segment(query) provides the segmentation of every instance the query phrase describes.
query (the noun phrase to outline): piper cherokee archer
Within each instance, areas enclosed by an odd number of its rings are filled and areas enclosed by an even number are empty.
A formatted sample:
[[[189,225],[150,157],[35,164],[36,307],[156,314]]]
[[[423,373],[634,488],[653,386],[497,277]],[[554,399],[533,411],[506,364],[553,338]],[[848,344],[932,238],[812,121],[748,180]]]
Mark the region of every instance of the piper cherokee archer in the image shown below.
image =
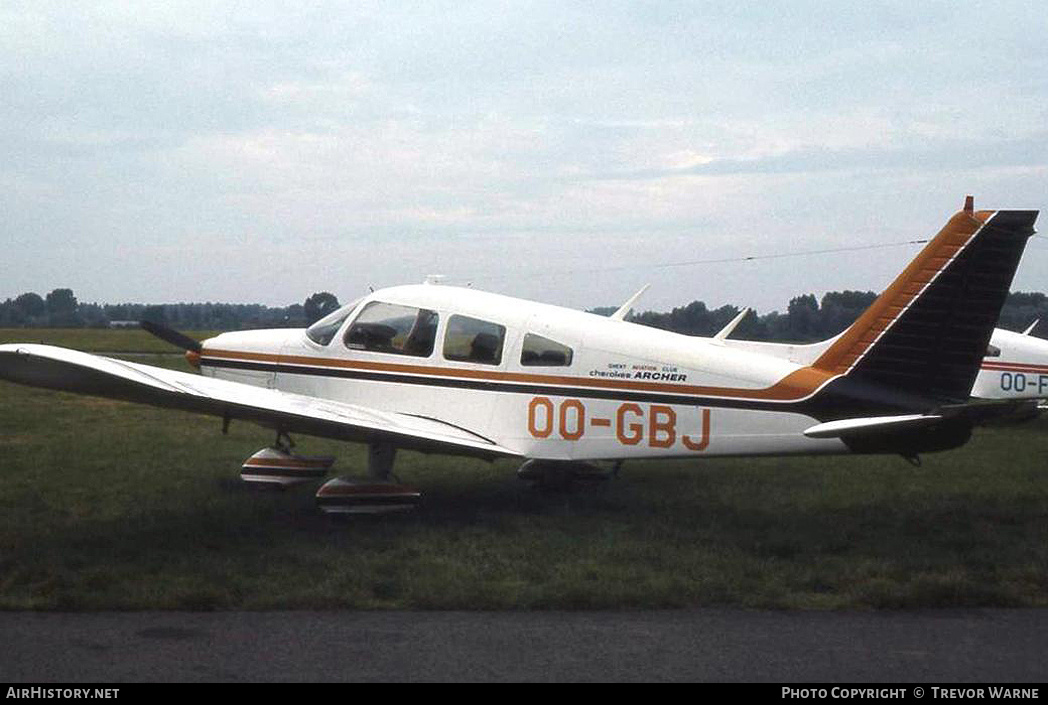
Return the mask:
[[[275,430],[277,441],[245,462],[241,475],[248,480],[291,483],[325,475],[333,459],[300,457],[291,451],[289,433],[367,443],[369,482],[331,479],[316,494],[325,511],[385,511],[407,507],[418,501],[418,491],[390,481],[397,449],[490,458],[523,458],[520,475],[530,478],[595,472],[595,461],[621,462],[628,459],[801,454],[891,453],[916,461],[920,454],[959,447],[996,405],[969,401],[969,394],[1038,211],[973,210],[971,198],[852,326],[834,339],[812,347],[802,363],[751,347],[729,346],[722,338],[695,338],[624,321],[633,299],[609,318],[455,286],[418,285],[380,289],[339,309],[308,328],[229,332],[198,342],[167,328],[143,324],[155,334],[184,348],[199,376],[40,344],[0,344],[0,378],[29,385],[102,396],[253,422]]]

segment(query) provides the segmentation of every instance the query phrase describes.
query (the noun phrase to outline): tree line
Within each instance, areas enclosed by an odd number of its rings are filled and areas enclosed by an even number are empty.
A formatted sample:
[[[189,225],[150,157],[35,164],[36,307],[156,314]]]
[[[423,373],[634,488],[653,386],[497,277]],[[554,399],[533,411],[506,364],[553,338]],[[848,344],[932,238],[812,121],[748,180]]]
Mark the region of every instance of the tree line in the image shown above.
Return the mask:
[[[839,334],[860,316],[877,297],[877,293],[870,291],[827,292],[820,300],[813,294],[800,295],[791,299],[785,312],[773,311],[762,315],[752,310],[740,323],[731,337],[748,340],[807,343],[824,340]],[[641,324],[689,335],[709,337],[718,332],[741,312],[741,308],[729,304],[710,310],[703,301],[694,301],[684,306],[675,308],[668,312],[647,311],[629,316],[629,320]],[[1023,330],[1036,320],[1043,320],[1048,327],[1048,296],[1039,292],[1012,292],[1007,297],[997,326],[1013,330]],[[591,312],[609,315],[616,307],[601,307]]]
[[[134,303],[114,304],[80,303],[70,288],[54,289],[44,296],[28,292],[0,303],[0,327],[107,327],[149,320],[183,330],[234,330],[255,328],[304,327],[337,309],[340,301],[331,292],[316,292],[300,304],[272,307],[258,304],[197,303],[152,304]],[[761,315],[751,310],[732,336],[741,339],[787,342],[813,342],[834,336],[853,322],[878,296],[872,291],[827,292],[820,300],[812,294],[799,295],[790,300],[785,312],[773,311]],[[637,323],[690,335],[711,336],[733,319],[742,309],[731,304],[711,309],[702,301],[694,301],[667,312],[647,311],[631,315],[630,320]],[[1039,292],[1014,292],[1008,295],[998,326],[1021,331],[1038,319],[1048,320],[1048,296]],[[590,311],[608,316],[616,307],[600,307]]]
[[[328,292],[316,292],[300,304],[273,307],[260,304],[198,303],[146,304],[140,303],[104,304],[79,302],[71,289],[61,288],[42,296],[34,292],[28,292],[0,303],[0,327],[80,327],[103,328],[124,325],[135,325],[143,319],[185,330],[234,330],[255,328],[304,327],[339,307],[338,298]]]

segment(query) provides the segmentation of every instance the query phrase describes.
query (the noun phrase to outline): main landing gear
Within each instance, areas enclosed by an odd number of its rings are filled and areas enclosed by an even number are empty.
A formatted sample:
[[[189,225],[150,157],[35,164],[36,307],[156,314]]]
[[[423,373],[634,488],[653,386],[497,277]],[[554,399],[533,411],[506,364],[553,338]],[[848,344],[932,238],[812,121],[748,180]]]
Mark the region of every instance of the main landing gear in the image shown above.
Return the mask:
[[[531,483],[541,489],[563,490],[575,487],[591,487],[618,476],[623,461],[616,461],[609,471],[592,463],[577,461],[558,461],[533,459],[525,462],[517,471],[518,478]]]
[[[372,514],[410,511],[416,508],[421,500],[421,493],[416,488],[398,483],[392,471],[397,448],[387,443],[373,443],[368,445],[368,468],[369,480],[360,481],[345,477],[338,477],[327,482],[315,493],[319,509],[330,514]]]
[[[315,494],[318,507],[327,514],[369,514],[408,511],[417,507],[421,500],[421,493],[416,489],[399,483],[392,472],[397,448],[387,443],[373,443],[368,446],[368,480],[362,481],[346,477],[337,477],[324,483]],[[293,452],[294,443],[286,433],[280,431],[273,445],[262,449],[251,456],[242,466],[241,477],[244,481],[258,485],[284,487],[300,484],[324,477],[336,461],[333,456],[303,456]]]

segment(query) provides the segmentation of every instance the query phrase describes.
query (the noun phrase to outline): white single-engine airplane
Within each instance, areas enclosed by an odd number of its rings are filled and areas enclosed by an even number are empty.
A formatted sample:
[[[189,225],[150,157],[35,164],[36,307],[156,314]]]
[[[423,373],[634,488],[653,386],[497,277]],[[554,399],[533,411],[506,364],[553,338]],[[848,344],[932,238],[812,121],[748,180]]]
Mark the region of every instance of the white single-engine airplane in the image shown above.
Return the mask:
[[[468,289],[436,285],[404,286],[378,290],[306,328],[224,333],[199,343],[168,329],[148,325],[155,334],[183,347],[200,376],[43,345],[0,344],[0,378],[25,384],[96,395],[250,421],[276,430],[277,444],[246,461],[242,474],[248,479],[289,482],[325,474],[331,459],[302,458],[290,452],[287,433],[297,433],[368,443],[370,484],[333,480],[317,491],[318,503],[329,511],[382,510],[412,504],[418,492],[388,481],[397,448],[488,458],[522,457],[522,475],[531,477],[592,469],[591,461],[788,454],[893,453],[909,458],[962,445],[994,405],[970,403],[969,395],[1028,237],[1033,234],[1037,211],[974,211],[970,199],[871,306],[842,335],[792,356],[762,353],[760,344],[740,346],[653,329],[623,321],[631,301],[610,318]]]
[[[1041,400],[1043,409],[1044,400],[1048,399],[1048,341],[1030,334],[1039,321],[1035,321],[1022,334],[1002,329],[995,329],[990,341],[990,345],[972,390],[972,397],[983,399],[1032,399]]]

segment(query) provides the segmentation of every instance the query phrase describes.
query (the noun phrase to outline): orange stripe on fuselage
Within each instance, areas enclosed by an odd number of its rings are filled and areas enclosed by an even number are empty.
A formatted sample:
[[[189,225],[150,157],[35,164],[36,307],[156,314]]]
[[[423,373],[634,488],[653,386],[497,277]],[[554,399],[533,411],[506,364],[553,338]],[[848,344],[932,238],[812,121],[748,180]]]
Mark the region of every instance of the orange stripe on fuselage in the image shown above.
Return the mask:
[[[207,358],[211,358],[361,370],[489,381],[531,383],[629,391],[661,392],[740,399],[789,402],[799,401],[808,397],[837,375],[807,367],[794,371],[770,387],[762,389],[748,389],[602,379],[557,375],[543,375],[448,368],[433,366],[389,363],[296,356],[289,356],[261,353],[206,349],[203,353],[203,364],[207,365]]]
[[[982,369],[988,371],[1027,372],[1041,374],[1048,374],[1048,365],[1040,365],[1029,363],[986,362],[982,363]]]

